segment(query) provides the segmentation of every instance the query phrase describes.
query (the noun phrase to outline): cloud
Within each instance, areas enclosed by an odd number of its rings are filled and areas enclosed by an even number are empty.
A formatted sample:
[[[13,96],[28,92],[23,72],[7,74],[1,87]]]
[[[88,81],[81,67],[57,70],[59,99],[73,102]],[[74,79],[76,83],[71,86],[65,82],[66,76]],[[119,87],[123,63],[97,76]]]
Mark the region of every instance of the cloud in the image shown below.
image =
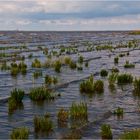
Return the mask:
[[[68,19],[56,20],[41,20],[39,21],[40,23],[48,25],[49,24],[65,25],[72,25],[76,24],[79,25],[77,24],[82,25],[97,25],[95,26],[99,25],[103,26],[104,25],[111,25],[109,24],[118,25],[125,25],[136,24],[140,23],[140,15],[136,15],[138,16],[128,16],[112,17],[104,18],[86,19],[88,20],[82,19],[70,19],[66,20]]]
[[[140,21],[139,17],[140,13],[140,1],[91,1],[74,0],[76,1],[70,0],[34,0],[14,0],[12,1],[0,1],[0,21],[1,21],[0,25],[0,29],[11,29],[16,28],[25,29],[32,30],[30,29],[37,30],[42,30],[44,26],[45,31],[46,30],[51,30],[56,29],[61,30],[61,29],[65,30],[70,29],[87,29],[91,30],[98,29],[116,29],[116,26],[121,29],[126,28],[140,28]],[[84,26],[89,26],[87,27]]]

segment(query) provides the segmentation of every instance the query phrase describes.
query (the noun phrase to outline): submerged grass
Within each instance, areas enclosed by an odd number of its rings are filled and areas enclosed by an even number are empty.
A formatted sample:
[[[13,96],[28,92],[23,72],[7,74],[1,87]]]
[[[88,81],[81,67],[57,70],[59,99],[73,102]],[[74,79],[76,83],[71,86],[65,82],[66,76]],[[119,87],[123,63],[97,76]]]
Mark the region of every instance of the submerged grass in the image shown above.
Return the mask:
[[[133,82],[133,76],[130,74],[125,73],[123,74],[119,74],[117,77],[117,82],[119,85],[124,84],[128,84]]]
[[[71,61],[69,65],[70,68],[72,69],[76,69],[77,67],[77,66],[76,62],[72,61]]]
[[[112,90],[116,89],[115,88],[115,83],[117,79],[118,74],[116,73],[111,73],[108,78],[109,88]]]
[[[94,82],[93,75],[91,75],[88,80],[86,80],[80,83],[80,87],[78,88],[80,88],[80,92],[83,93],[96,93],[94,92],[98,93],[102,93],[104,90],[104,85],[103,81],[99,80],[95,81]]]
[[[35,116],[34,119],[34,129],[37,134],[39,132],[44,133],[48,135],[50,132],[54,131],[53,130],[53,123],[49,117],[41,116]]]
[[[19,103],[14,100],[13,98],[9,98],[8,103],[8,112],[9,116],[11,113],[12,115],[14,111],[18,109],[23,109],[24,107],[22,102]]]
[[[33,73],[33,76],[36,80],[37,78],[42,76],[42,71],[37,71]]]
[[[58,73],[62,72],[61,71],[62,64],[61,64],[60,60],[56,60],[54,63],[54,70]]]
[[[30,99],[34,101],[38,101],[49,100],[54,100],[54,96],[50,90],[44,87],[39,87],[35,88],[31,89],[31,90],[29,94]]]
[[[87,119],[88,117],[87,104],[83,102],[79,103],[75,103],[73,102],[70,108],[70,117],[72,120],[81,119]]]
[[[112,139],[113,137],[110,125],[106,124],[103,124],[101,127],[101,133],[102,139]]]
[[[11,95],[8,101],[8,109],[10,114],[14,112],[13,111],[19,108],[22,108],[23,106],[22,100],[23,100],[24,95],[24,91],[20,89],[15,89],[17,88],[13,89],[11,92]]]
[[[69,112],[65,110],[62,108],[61,108],[58,113],[57,116],[59,122],[64,122],[68,121],[69,113]]]
[[[133,83],[134,89],[133,91],[134,95],[140,96],[140,77],[138,80],[136,77]]]
[[[35,68],[41,68],[41,64],[40,60],[36,59],[34,59],[34,61],[32,63],[32,67]]]
[[[102,69],[100,72],[100,74],[102,77],[106,77],[108,75],[108,71],[106,69]]]
[[[140,129],[134,129],[136,130],[127,131],[122,134],[119,139],[126,139],[129,140],[127,139],[131,140],[140,139]]]
[[[58,83],[58,81],[57,77],[52,76],[54,77],[49,76],[51,75],[46,75],[45,78],[45,84],[49,86],[49,85],[54,84],[54,85]]]
[[[124,68],[134,68],[136,66],[128,61],[126,61],[124,65]]]
[[[58,113],[57,115],[58,125],[60,127],[67,127],[68,120],[69,116],[69,112],[67,111],[62,108],[61,108]]]
[[[23,90],[15,88],[15,90],[14,88],[11,92],[11,98],[15,100],[15,101],[19,103],[23,101],[22,100],[24,96],[24,94],[25,94]]]
[[[84,60],[84,57],[83,56],[79,56],[78,61],[78,63],[82,64]]]
[[[124,110],[123,112],[123,108],[118,107],[115,111],[114,109],[114,112],[113,112],[115,116],[116,114],[118,117],[123,116]]]
[[[114,63],[117,64],[118,64],[119,60],[119,57],[115,57],[114,59]]]
[[[20,73],[24,75],[26,74],[27,70],[27,65],[23,62],[21,62],[18,64],[14,62],[15,63],[11,63],[11,74],[12,76],[16,76]]]
[[[25,127],[19,127],[21,128],[17,128],[13,129],[11,135],[10,133],[10,138],[13,139],[28,139],[29,135],[29,129]]]

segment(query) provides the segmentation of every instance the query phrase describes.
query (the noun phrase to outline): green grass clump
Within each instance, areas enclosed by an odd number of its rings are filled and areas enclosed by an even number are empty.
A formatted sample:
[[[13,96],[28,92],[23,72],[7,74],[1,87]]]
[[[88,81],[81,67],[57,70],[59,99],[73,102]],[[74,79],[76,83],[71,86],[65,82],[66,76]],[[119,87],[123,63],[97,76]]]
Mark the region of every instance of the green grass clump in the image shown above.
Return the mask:
[[[39,132],[48,134],[53,131],[53,123],[49,117],[41,116],[35,116],[34,119],[34,129],[37,134]]]
[[[68,65],[70,64],[72,60],[71,61],[71,57],[66,56],[64,59],[64,63]]]
[[[136,95],[140,96],[140,77],[138,80],[136,77],[133,83],[134,88],[133,93]]]
[[[79,56],[78,61],[78,63],[82,64],[84,60],[84,57],[83,56]]]
[[[99,80],[98,80],[94,82],[94,91],[98,93],[103,93],[104,89],[104,85],[103,81]]]
[[[16,67],[12,68],[11,69],[11,75],[13,76],[17,76],[19,72],[19,69]]]
[[[83,69],[83,67],[82,66],[78,66],[77,69],[78,71],[82,71]]]
[[[61,71],[61,67],[62,65],[60,61],[58,59],[56,62],[55,60],[54,67],[55,71],[58,73],[62,72]]]
[[[41,76],[42,76],[42,71],[37,71],[33,73],[33,77],[36,79]]]
[[[21,128],[17,128],[13,129],[11,135],[10,133],[10,138],[13,139],[28,139],[29,135],[29,129],[25,127],[19,127]]]
[[[69,116],[69,112],[65,110],[62,108],[61,108],[58,113],[57,115],[58,125],[62,127],[68,126],[67,125],[67,124]]]
[[[24,75],[25,73],[26,75],[27,70],[27,66],[24,62],[20,62],[18,66],[19,71]]]
[[[53,80],[51,76],[47,75],[45,77],[45,84],[50,85],[51,85],[53,81],[51,80]]]
[[[106,77],[108,75],[108,71],[104,69],[103,68],[100,72],[100,74],[102,77]]]
[[[85,64],[85,67],[89,67],[89,63],[87,61]]]
[[[97,51],[102,50],[112,50],[113,48],[113,46],[109,45],[100,45],[102,46],[97,46],[96,49]]]
[[[31,66],[34,68],[41,68],[41,63],[38,59],[34,59],[34,61],[33,61]]]
[[[124,68],[134,68],[136,66],[128,61],[126,61],[124,65]]]
[[[118,64],[119,60],[119,57],[115,57],[114,59],[114,63],[117,64]]]
[[[16,102],[21,103],[24,96],[24,91],[20,89],[16,89],[16,88],[12,90],[11,93],[11,98],[15,100]]]
[[[29,60],[30,59],[34,56],[33,55],[31,52],[28,56]]]
[[[95,93],[93,92],[102,93],[104,90],[104,85],[103,81],[100,80],[94,81],[93,76],[92,74],[88,79],[89,80],[86,80],[80,83],[80,87],[78,88],[80,88],[80,92],[83,93]]]
[[[133,76],[130,74],[125,73],[123,74],[119,74],[117,77],[117,83],[120,84],[128,84],[133,82]]]
[[[31,90],[29,94],[30,99],[34,101],[38,101],[49,100],[53,100],[54,98],[54,96],[51,92],[51,91],[44,87],[39,87],[35,88],[31,89]]]
[[[117,73],[113,73],[111,74],[110,74],[108,78],[109,86],[110,88],[114,88],[116,86],[114,85],[117,79],[118,74]]]
[[[123,108],[118,107],[115,111],[114,109],[114,113],[113,111],[114,115],[117,115],[119,118],[119,116],[123,116],[123,112],[124,114],[123,109]]]
[[[49,86],[49,85],[54,84],[54,85],[58,83],[58,81],[57,77],[52,77],[48,75],[46,75],[45,78],[45,84]]]
[[[8,100],[8,110],[9,114],[12,114],[14,111],[15,110],[18,108],[19,104],[20,103],[17,103],[14,99],[10,98]]]
[[[53,77],[52,80],[54,85],[58,83],[58,78],[57,77]]]
[[[15,87],[15,89],[11,91],[11,95],[8,101],[8,107],[9,113],[11,113],[18,108],[22,107],[23,105],[22,101],[24,96],[24,91],[20,89],[16,89]]]
[[[21,72],[23,75],[26,74],[27,69],[27,65],[23,62],[18,63],[20,64],[15,63],[11,63],[11,74],[12,76],[16,76]]]
[[[94,91],[94,82],[93,75],[91,75],[88,80],[86,80],[80,83],[80,92],[85,93],[93,93]]]
[[[112,139],[113,137],[110,125],[106,124],[103,124],[101,127],[101,135],[102,139]]]
[[[63,48],[60,49],[60,53],[64,53],[65,51],[64,45]]]
[[[112,74],[113,73],[119,73],[119,69],[114,67],[111,69]]]
[[[48,48],[44,48],[43,51],[43,52],[46,56],[48,53]],[[42,49],[41,48],[41,50],[42,50]]]
[[[80,103],[72,103],[71,107],[70,108],[70,118],[74,120],[77,119],[87,119],[88,118],[87,105],[87,104],[82,102]]]
[[[28,68],[27,67],[27,66],[24,62],[20,62],[18,65],[18,66],[20,70]]]
[[[120,56],[118,57],[124,57],[126,55],[122,53],[118,55]]]
[[[77,68],[77,64],[73,61],[71,61],[69,65],[70,68],[72,69],[76,69]]]
[[[134,129],[136,130],[127,131],[122,134],[119,139],[123,139],[132,140],[140,139],[140,129]]]

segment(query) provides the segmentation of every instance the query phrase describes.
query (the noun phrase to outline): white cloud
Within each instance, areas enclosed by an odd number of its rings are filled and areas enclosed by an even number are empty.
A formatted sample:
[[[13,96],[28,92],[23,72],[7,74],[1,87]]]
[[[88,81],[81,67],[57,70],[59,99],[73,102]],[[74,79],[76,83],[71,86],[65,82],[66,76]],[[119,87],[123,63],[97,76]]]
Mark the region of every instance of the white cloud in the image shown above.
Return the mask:
[[[17,5],[14,3],[8,2],[10,3],[4,2],[0,2],[0,13],[11,12],[19,10],[17,9]]]
[[[41,20],[39,21],[40,23],[48,25],[49,24],[64,25],[72,25],[76,24],[79,25],[77,24],[84,25],[97,25],[101,26],[108,25],[124,25],[137,24],[139,23],[140,25],[140,15],[132,16],[128,16],[128,15],[126,16],[115,17],[103,18],[88,19],[84,20],[86,19],[70,19],[54,20]]]
[[[15,21],[16,24],[21,25],[27,25],[33,23],[29,20],[22,20],[24,19]]]
[[[40,12],[42,11],[46,13],[77,13],[82,11],[86,11],[90,10],[95,9],[103,4],[102,3],[101,1],[94,1],[94,3],[91,1],[85,1],[75,0],[77,1],[71,0],[38,0],[14,0],[12,1],[0,1],[0,12],[19,12]],[[110,6],[111,5],[108,5],[108,9]]]
[[[128,3],[128,1],[123,3],[124,2],[115,2],[111,1],[111,2],[104,3],[101,1],[96,2],[98,1],[91,2],[93,1],[71,0],[17,0],[13,0],[9,1],[3,0],[4,1],[0,1],[0,29],[16,28],[18,27],[23,29],[25,28],[32,29],[32,27],[40,29],[44,27],[44,29],[48,29],[52,30],[57,28],[58,30],[65,29],[89,29],[93,29],[112,28],[116,29],[116,25],[120,28],[126,27],[128,28],[136,25],[136,27],[140,27],[140,11],[139,6],[140,2],[134,2]]]

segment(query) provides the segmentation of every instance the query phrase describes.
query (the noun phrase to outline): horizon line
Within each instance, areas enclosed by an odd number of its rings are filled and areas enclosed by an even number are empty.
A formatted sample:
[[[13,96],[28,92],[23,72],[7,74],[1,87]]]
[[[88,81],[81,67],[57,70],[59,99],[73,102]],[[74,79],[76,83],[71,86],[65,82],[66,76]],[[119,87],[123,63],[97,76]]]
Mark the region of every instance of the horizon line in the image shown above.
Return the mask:
[[[10,31],[23,32],[96,32],[107,31],[105,32],[113,31],[117,31],[115,32],[120,31],[140,31],[140,29],[132,29],[120,30],[122,29],[118,30],[21,30],[17,29],[16,31],[16,29],[14,30],[10,29],[12,30],[0,30],[0,33],[2,31],[6,32]]]

